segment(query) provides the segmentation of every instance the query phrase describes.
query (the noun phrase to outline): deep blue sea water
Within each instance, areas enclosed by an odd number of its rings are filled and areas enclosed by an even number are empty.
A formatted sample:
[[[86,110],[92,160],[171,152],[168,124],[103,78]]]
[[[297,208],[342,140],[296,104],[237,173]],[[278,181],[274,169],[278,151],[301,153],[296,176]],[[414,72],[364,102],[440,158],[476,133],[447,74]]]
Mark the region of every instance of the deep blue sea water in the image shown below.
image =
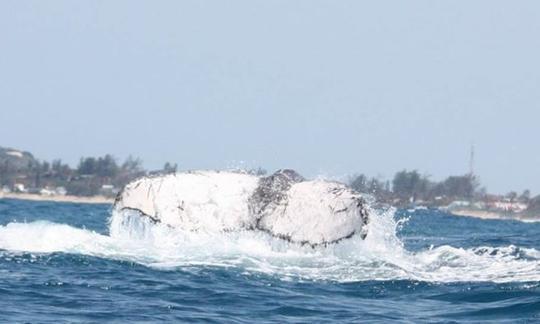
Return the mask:
[[[259,233],[236,233],[217,236],[174,233],[162,228],[148,228],[148,224],[124,224],[122,228],[109,227],[110,205],[99,205],[6,200],[0,200],[0,322],[136,322],[183,321],[251,323],[256,322],[475,322],[540,323],[540,223],[455,217],[435,210],[380,212],[373,221],[366,241],[355,239],[325,248],[297,247]]]

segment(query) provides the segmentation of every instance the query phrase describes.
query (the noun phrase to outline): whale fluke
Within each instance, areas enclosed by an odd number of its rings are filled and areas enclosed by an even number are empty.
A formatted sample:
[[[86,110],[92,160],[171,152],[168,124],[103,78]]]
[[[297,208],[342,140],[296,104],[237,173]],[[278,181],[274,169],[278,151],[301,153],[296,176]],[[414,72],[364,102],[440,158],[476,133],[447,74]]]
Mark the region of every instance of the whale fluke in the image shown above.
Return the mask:
[[[113,208],[116,213],[127,214],[136,211],[140,217],[147,217],[153,221],[184,230],[191,231],[217,232],[251,230],[266,232],[276,237],[297,243],[315,245],[334,243],[357,234],[364,238],[367,233],[366,227],[369,218],[367,206],[360,194],[340,183],[321,180],[306,180],[295,171],[284,169],[266,177],[261,177],[245,173],[212,171],[195,171],[140,178],[126,185],[117,198]]]

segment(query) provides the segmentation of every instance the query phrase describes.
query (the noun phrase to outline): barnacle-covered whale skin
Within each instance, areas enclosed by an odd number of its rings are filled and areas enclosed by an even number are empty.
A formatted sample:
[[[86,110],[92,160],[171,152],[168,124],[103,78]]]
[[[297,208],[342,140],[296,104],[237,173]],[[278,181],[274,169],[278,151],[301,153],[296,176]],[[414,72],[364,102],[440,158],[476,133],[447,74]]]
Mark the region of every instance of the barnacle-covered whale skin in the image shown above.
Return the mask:
[[[250,230],[266,232],[273,236],[297,243],[315,245],[334,243],[358,234],[363,238],[367,235],[368,211],[366,204],[360,194],[341,183],[323,180],[307,180],[292,170],[280,170],[270,176],[262,177],[240,172],[208,171],[194,171],[140,178],[130,183],[119,193],[113,209],[116,213],[133,215],[134,211],[139,216],[183,230],[192,231],[216,232]]]

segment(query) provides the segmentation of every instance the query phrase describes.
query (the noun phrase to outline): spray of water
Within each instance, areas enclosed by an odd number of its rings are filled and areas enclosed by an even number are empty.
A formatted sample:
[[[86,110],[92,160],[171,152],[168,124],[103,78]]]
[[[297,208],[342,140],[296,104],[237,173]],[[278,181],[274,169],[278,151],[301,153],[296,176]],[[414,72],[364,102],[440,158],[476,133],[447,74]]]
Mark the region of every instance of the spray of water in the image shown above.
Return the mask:
[[[128,214],[113,214],[110,220],[110,235],[102,235],[88,230],[42,221],[30,223],[12,223],[0,227],[0,256],[22,252],[37,253],[49,253],[58,252],[88,255],[117,260],[126,260],[161,270],[171,270],[188,267],[235,267],[247,272],[263,273],[285,279],[329,280],[343,282],[375,280],[414,280],[432,282],[488,281],[498,282],[540,281],[540,252],[534,249],[526,249],[510,246],[500,248],[482,247],[463,249],[445,245],[419,252],[408,252],[396,234],[403,222],[393,219],[394,210],[380,211],[371,210],[372,216],[369,225],[367,238],[354,237],[326,247],[313,247],[299,245],[275,238],[265,233],[254,231],[225,233],[185,232],[162,225],[150,223],[147,219]]]

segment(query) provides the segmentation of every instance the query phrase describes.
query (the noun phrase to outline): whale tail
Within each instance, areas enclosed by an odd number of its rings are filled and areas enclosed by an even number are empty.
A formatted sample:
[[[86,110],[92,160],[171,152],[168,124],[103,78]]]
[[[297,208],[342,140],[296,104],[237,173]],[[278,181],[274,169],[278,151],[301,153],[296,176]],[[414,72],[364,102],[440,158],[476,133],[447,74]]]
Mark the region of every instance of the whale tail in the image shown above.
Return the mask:
[[[147,217],[154,222],[160,222],[172,227],[190,231],[218,231],[260,230],[291,242],[314,245],[334,243],[358,234],[363,238],[367,235],[367,227],[369,216],[366,202],[359,193],[340,183],[321,180],[307,180],[293,170],[285,169],[266,177],[261,177],[244,173],[209,171],[195,171],[141,178],[126,185],[117,197],[113,208],[116,212],[133,214],[133,210],[142,217]]]

